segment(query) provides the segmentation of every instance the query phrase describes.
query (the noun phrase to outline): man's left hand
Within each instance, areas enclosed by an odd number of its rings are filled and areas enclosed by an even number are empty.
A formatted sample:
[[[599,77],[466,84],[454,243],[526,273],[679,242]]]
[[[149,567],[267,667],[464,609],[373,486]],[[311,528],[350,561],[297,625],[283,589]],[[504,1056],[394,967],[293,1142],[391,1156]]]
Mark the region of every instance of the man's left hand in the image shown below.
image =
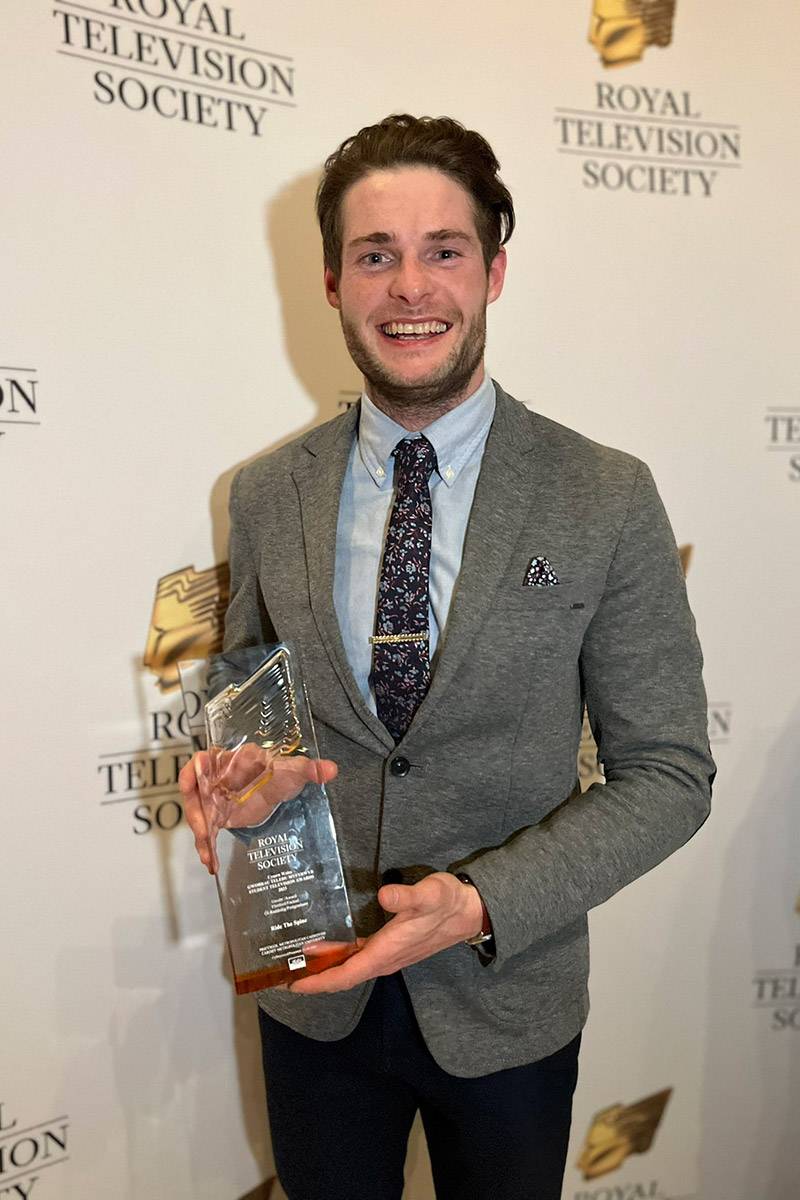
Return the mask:
[[[368,938],[359,940],[359,949],[344,963],[290,984],[290,991],[303,994],[318,994],[346,990],[368,980],[393,973],[477,934],[482,925],[482,903],[476,888],[459,880],[452,874],[437,871],[412,886],[389,884],[379,890],[377,898],[383,909],[395,915],[384,927]]]

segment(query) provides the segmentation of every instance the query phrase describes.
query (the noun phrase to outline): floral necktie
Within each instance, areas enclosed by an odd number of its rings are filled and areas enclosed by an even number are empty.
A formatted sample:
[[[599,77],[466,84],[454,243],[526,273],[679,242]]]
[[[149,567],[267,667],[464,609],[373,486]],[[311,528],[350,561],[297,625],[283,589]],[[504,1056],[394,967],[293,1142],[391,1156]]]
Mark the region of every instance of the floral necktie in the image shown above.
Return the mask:
[[[397,742],[404,736],[430,684],[429,629],[429,580],[432,516],[429,479],[437,464],[434,448],[424,436],[400,441],[393,452],[395,496],[386,537],[378,593],[371,675],[379,717]]]

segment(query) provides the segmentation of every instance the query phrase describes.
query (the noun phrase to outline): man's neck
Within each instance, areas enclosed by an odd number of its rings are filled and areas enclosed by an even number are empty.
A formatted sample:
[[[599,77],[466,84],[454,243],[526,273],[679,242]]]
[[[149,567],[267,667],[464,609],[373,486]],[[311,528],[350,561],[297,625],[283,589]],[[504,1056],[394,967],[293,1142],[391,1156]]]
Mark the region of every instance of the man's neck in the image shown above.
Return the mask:
[[[417,404],[412,401],[398,401],[383,395],[365,379],[364,388],[366,394],[375,406],[388,417],[410,432],[419,432],[470,398],[480,387],[485,376],[485,369],[482,362],[465,387],[456,392]]]

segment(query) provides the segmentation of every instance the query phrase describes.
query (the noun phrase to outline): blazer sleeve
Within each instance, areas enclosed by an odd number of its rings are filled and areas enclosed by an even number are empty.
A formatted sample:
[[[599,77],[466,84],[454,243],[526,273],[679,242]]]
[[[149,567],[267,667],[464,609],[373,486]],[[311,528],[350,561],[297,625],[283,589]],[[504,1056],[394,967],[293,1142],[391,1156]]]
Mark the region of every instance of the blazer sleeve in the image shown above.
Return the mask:
[[[230,598],[226,614],[223,649],[227,651],[276,642],[277,635],[266,608],[258,576],[257,566],[240,497],[244,471],[240,470],[234,478],[231,489],[229,509],[230,513],[229,559],[230,575]]]
[[[503,845],[479,855],[465,867],[488,907],[495,935],[495,971],[512,956],[570,924],[670,855],[693,835],[707,818],[715,769],[708,744],[706,699],[702,678],[702,660],[674,536],[648,467],[639,463],[625,520],[609,567],[602,598],[586,632],[579,660],[583,693],[606,779],[581,794],[574,794],[537,825],[520,829]]]

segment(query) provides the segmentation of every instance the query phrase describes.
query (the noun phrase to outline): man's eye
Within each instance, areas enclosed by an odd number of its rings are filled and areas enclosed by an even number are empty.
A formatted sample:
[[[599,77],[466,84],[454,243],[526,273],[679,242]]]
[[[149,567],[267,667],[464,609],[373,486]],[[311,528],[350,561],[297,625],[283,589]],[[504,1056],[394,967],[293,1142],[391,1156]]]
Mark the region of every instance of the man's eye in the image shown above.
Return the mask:
[[[367,265],[379,265],[386,261],[386,255],[380,252],[371,252],[362,257],[362,261]]]
[[[441,248],[436,253],[441,260],[446,261],[454,260],[460,256],[458,252],[451,248]]]

